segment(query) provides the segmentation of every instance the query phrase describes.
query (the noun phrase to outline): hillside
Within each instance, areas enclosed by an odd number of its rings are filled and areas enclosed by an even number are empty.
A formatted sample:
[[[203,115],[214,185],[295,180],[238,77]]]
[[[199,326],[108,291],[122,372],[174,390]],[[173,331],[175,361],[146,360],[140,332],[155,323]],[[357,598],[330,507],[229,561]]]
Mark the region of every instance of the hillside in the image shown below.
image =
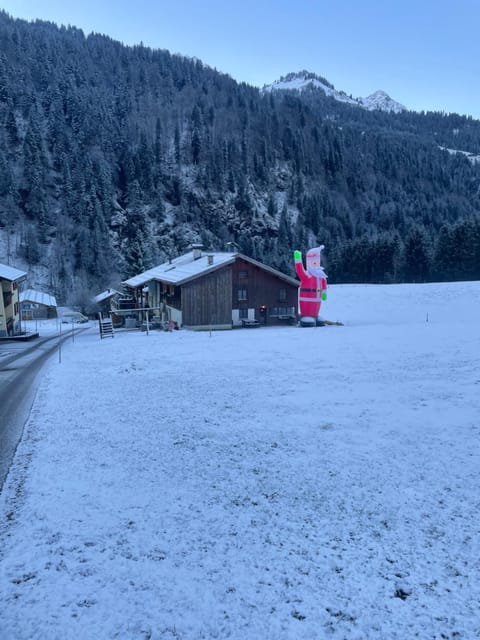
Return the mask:
[[[331,282],[384,282],[410,280],[480,278],[480,167],[474,160],[480,153],[480,121],[455,115],[371,110],[339,101],[320,90],[262,92],[192,60],[142,46],[127,47],[107,37],[47,23],[16,20],[1,11],[0,15],[0,260],[29,268],[31,286],[45,284],[63,301],[71,303],[180,252],[194,240],[214,249],[224,249],[227,242],[235,242],[243,252],[291,274],[291,250],[324,243]]]

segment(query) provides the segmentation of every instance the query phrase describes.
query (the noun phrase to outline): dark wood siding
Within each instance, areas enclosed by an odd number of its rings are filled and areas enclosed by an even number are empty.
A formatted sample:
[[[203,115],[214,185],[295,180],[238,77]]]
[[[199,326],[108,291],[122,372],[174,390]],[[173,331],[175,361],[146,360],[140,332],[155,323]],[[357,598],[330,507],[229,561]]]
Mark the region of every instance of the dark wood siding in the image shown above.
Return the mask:
[[[187,326],[231,325],[232,319],[232,266],[228,265],[182,286],[182,323]]]
[[[270,317],[274,309],[281,308],[289,308],[294,307],[297,311],[298,299],[298,287],[267,271],[238,257],[232,268],[232,295],[233,309],[255,309],[255,318],[263,321],[266,315],[268,322],[272,321]],[[239,299],[239,291],[241,291],[240,297],[244,297],[244,289],[246,289],[246,299]],[[266,310],[264,315],[259,312],[262,307]]]

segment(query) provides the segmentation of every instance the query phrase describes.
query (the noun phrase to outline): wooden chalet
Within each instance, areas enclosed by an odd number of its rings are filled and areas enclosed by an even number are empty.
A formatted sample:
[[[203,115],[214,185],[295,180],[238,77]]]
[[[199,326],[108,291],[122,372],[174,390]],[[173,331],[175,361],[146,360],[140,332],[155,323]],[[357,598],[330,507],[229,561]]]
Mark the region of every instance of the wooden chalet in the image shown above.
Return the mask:
[[[123,283],[132,293],[136,307],[142,309],[149,308],[153,317],[174,322],[181,326],[199,330],[218,329],[230,329],[235,327],[297,322],[298,281],[278,271],[240,253],[203,251],[200,247],[195,247],[189,252],[127,280]]]
[[[121,297],[121,293],[115,289],[110,288],[93,297],[93,301],[98,310],[103,314],[108,315],[117,308],[119,298]]]
[[[19,286],[22,280],[26,279],[27,273],[7,265],[0,264],[0,338],[4,337],[12,337],[21,333],[21,322],[19,298]]]

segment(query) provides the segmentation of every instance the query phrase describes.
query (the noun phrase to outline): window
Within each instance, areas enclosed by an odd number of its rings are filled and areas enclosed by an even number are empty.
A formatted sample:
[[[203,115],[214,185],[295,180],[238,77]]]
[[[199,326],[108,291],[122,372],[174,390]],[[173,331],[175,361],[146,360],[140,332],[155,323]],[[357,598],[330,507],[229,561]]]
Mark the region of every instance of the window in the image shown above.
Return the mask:
[[[246,308],[241,308],[243,309],[239,309],[239,319],[248,319],[248,309]]]
[[[240,270],[238,275],[239,277],[239,279],[243,279],[248,278],[248,271],[244,270]]]
[[[239,288],[238,291],[238,298],[237,296],[238,301],[245,301],[248,299],[247,294],[247,289],[245,288]]]
[[[285,288],[281,288],[279,291],[279,298],[278,298],[280,302],[285,302],[287,299],[287,289]]]

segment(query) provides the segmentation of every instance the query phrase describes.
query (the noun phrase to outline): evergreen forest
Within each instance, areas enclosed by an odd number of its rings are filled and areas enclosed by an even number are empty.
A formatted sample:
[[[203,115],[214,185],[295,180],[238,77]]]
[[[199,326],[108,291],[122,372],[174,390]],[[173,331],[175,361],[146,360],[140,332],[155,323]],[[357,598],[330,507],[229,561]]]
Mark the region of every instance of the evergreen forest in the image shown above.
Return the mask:
[[[457,114],[371,111],[331,99],[318,89],[300,92],[259,90],[207,66],[200,61],[143,46],[128,47],[108,37],[42,21],[25,22],[0,11],[0,261],[26,267],[34,275],[32,285],[43,283],[61,300],[72,304],[185,251],[193,241],[210,250],[224,250],[233,243],[245,254],[293,276],[292,251],[325,244],[325,263],[330,282],[381,283],[480,279],[480,121]]]

